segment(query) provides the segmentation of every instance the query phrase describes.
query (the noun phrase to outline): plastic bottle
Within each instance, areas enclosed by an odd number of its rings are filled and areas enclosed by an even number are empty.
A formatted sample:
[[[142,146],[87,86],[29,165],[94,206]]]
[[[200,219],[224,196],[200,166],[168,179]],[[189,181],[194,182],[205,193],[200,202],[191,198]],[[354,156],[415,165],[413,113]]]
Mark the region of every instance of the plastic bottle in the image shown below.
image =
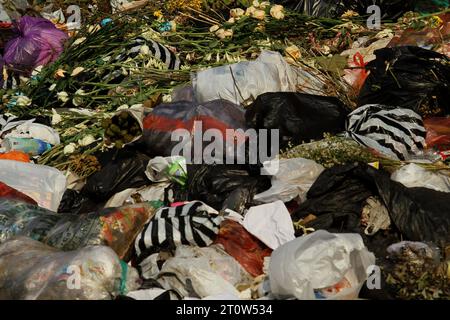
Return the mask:
[[[52,145],[48,143],[38,139],[26,138],[20,138],[8,137],[3,140],[1,145],[3,149],[7,152],[14,150],[23,152],[31,156],[35,156],[40,155],[52,148]]]

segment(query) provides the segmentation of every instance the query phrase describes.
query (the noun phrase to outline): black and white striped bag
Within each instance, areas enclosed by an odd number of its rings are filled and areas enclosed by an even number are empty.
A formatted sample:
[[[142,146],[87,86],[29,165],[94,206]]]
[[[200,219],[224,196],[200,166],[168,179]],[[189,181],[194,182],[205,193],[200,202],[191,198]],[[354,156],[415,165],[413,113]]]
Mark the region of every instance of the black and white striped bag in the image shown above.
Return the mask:
[[[219,231],[220,224],[224,218],[218,215],[217,211],[200,201],[193,201],[181,206],[159,209],[153,218],[144,228],[135,241],[135,247],[138,263],[163,248],[174,248],[180,244],[187,245],[195,245],[201,247],[209,246],[214,240]]]
[[[347,135],[362,145],[374,149],[391,158],[398,160],[404,160],[408,159],[410,155],[420,155],[426,144],[426,133],[421,116],[409,109],[371,104],[362,106],[354,111],[348,116],[347,125]]]

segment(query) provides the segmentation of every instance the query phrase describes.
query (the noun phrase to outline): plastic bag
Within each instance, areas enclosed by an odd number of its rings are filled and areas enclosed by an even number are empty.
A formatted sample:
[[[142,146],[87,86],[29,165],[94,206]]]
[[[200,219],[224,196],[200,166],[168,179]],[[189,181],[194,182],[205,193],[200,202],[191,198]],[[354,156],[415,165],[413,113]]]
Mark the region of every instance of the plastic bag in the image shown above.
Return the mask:
[[[226,219],[221,225],[218,236],[215,243],[220,244],[224,247],[225,251],[237,260],[249,274],[255,277],[263,274],[264,258],[270,256],[272,252],[272,250],[259,240],[248,232],[240,223]]]
[[[116,194],[109,199],[105,204],[105,208],[110,207],[118,207],[129,204],[134,204],[143,202],[158,201],[165,201],[165,191],[171,184],[167,182],[162,182],[139,188],[132,188],[124,190]]]
[[[426,143],[428,148],[432,148],[435,147],[440,149],[450,147],[450,118],[429,118],[424,120],[424,125],[427,131]]]
[[[46,166],[9,160],[0,160],[0,181],[1,181],[34,199],[41,207],[54,211],[58,210],[59,204],[66,189],[66,178],[61,172],[54,168]]]
[[[399,169],[392,174],[391,179],[400,183],[409,188],[417,187],[421,187],[431,189],[438,191],[446,192],[450,192],[450,177],[440,173],[436,172],[429,171],[417,165],[412,163],[405,166]]]
[[[377,58],[366,66],[370,73],[360,93],[358,102],[359,106],[370,104],[379,104],[411,109],[418,113],[423,117],[445,115],[450,113],[450,69],[449,58],[438,53],[417,47],[407,46],[381,49],[375,52]]]
[[[222,294],[232,294],[238,297],[239,293],[235,287],[235,285],[249,283],[252,279],[233,257],[229,256],[219,245],[214,245],[209,247],[203,248],[184,246],[178,247],[173,258],[168,259],[162,266],[161,271],[157,277],[158,282],[166,289],[174,289],[184,297],[204,297]],[[169,274],[177,275],[175,277]]]
[[[357,234],[333,234],[320,230],[309,235],[298,238],[280,247],[272,253],[269,269],[269,276],[271,292],[278,299],[295,298],[301,300],[325,299],[336,300],[344,300],[357,299],[359,292],[367,278],[366,269],[375,263],[375,256],[365,247],[361,237]]]
[[[150,160],[147,166],[146,174],[149,179],[154,182],[170,181],[169,180],[177,182],[184,186],[187,175],[186,158],[179,156],[174,156],[172,157],[156,157]]]
[[[131,255],[133,248],[133,243],[136,237],[142,230],[144,226],[153,216],[156,210],[150,204],[140,204],[136,205],[131,205],[118,208],[107,208],[97,212],[93,212],[85,214],[71,215],[70,214],[60,215],[57,222],[45,235],[43,242],[47,244],[63,250],[75,250],[90,245],[106,245],[112,248],[121,259],[126,259]]]
[[[168,250],[173,249],[182,244],[186,245],[188,244],[203,247],[210,245],[215,239],[219,231],[220,224],[223,220],[223,217],[218,215],[217,211],[205,204],[199,201],[194,201],[175,207],[164,207],[159,209],[153,218],[144,228],[135,239],[135,247],[138,263],[153,254],[163,249]]]
[[[112,159],[103,166],[101,170],[93,174],[89,177],[83,190],[84,193],[94,199],[106,200],[115,194],[128,188],[141,187],[150,183],[145,173],[150,157],[132,150],[122,149],[116,154],[112,154]]]
[[[256,99],[259,95],[269,92],[293,92],[297,91],[297,86],[301,87],[303,92],[317,94],[321,91],[323,84],[313,75],[303,70],[295,68],[289,65],[279,53],[268,51],[263,51],[257,60],[249,62],[242,62],[235,64],[213,68],[198,72],[192,76],[192,83],[196,101],[202,103],[219,99],[225,99],[237,105],[246,105]]]
[[[347,124],[347,135],[362,145],[375,150],[390,158],[404,160],[408,159],[413,155],[418,156],[422,155],[425,144],[426,131],[423,125],[422,119],[418,114],[411,110],[403,108],[380,105],[365,105],[353,111],[349,116]]]
[[[52,128],[48,126],[35,122],[35,118],[28,120],[22,120],[14,121],[14,119],[9,119],[4,123],[2,124],[2,128],[0,132],[0,135],[5,138],[9,137],[24,138],[31,138],[41,140],[52,145],[56,145],[60,144],[60,138],[58,133]]]
[[[298,197],[301,203],[306,200],[306,194],[314,182],[322,172],[324,167],[311,160],[300,158],[295,158],[293,159],[284,159],[278,160],[279,170],[272,178],[271,182],[272,186],[270,189],[258,194],[254,196],[254,200],[266,203],[272,202],[280,200],[286,203]],[[264,165],[271,168],[274,166],[266,162]]]
[[[7,64],[23,72],[31,72],[35,67],[48,64],[55,61],[63,51],[64,42],[69,38],[64,32],[59,30],[49,21],[45,19],[26,16],[20,19],[17,26],[17,34],[16,38],[12,39],[6,44],[4,52],[4,59]]]
[[[120,294],[124,294],[129,290],[138,289],[138,276],[136,270],[124,264],[110,248],[103,246],[91,246],[75,251],[63,252],[26,237],[18,237],[0,245],[0,299],[49,300],[49,299],[68,300],[82,299],[93,300],[111,299]]]
[[[254,194],[266,190],[270,187],[270,181],[268,176],[260,176],[259,168],[250,166],[240,165],[193,165],[188,167],[188,179],[186,183],[189,199],[202,201],[206,203],[217,210],[223,209],[225,205],[230,206],[227,208],[232,209],[236,206],[240,207],[246,205],[252,199]],[[247,193],[242,199],[247,203],[242,203],[239,198],[235,199],[237,194],[239,197],[243,193]],[[233,197],[233,201],[226,200]]]
[[[278,129],[280,138],[280,148],[287,147],[290,141],[295,145],[315,139],[322,139],[324,133],[339,133],[345,130],[345,120],[348,114],[345,106],[336,98],[297,93],[286,93],[279,92],[260,95],[252,105],[248,107],[245,117],[248,127],[259,129]]]
[[[38,204],[33,200],[33,199],[22,193],[7,185],[2,182],[0,182],[0,198],[5,199],[15,200],[22,201],[29,204],[36,205]]]
[[[296,238],[291,218],[288,210],[282,201],[277,201],[272,203],[253,207],[251,207],[245,215],[243,223],[245,229],[264,243],[273,250],[286,243]]]
[[[0,159],[3,160],[10,160],[23,162],[28,163],[30,162],[30,158],[26,153],[19,151],[14,150],[9,152],[4,153],[0,153]]]

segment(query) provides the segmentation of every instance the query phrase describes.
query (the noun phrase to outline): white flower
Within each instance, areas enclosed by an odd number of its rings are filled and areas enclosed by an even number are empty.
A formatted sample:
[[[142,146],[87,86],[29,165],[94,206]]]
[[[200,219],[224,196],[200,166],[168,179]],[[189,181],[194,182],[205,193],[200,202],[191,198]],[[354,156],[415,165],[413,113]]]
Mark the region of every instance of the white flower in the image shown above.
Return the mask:
[[[79,38],[73,42],[72,46],[76,46],[76,45],[80,44],[86,40],[86,38],[84,37],[80,38]]]
[[[231,29],[226,29],[228,30],[222,29],[218,29],[216,33],[216,36],[221,39],[224,39],[228,37],[232,37],[233,35],[233,30]]]
[[[49,88],[49,91],[53,91],[56,87],[56,83],[52,84]]]
[[[62,92],[58,92],[57,95],[58,100],[59,100],[64,103],[66,103],[69,99],[67,92],[63,91]]]
[[[258,8],[259,8],[260,4],[258,0],[254,0],[252,4],[253,7]]]
[[[61,122],[62,120],[62,119],[61,115],[58,114],[55,109],[52,108],[52,119],[51,121],[52,125],[55,125]]]
[[[257,9],[252,13],[252,17],[259,20],[264,20],[265,16],[265,11],[263,10]]]
[[[214,25],[210,27],[209,31],[212,33],[213,33],[219,30],[220,29],[219,25]]]
[[[166,94],[162,96],[162,102],[164,103],[168,103],[172,102],[172,98],[170,94]]]
[[[76,76],[85,70],[85,68],[81,67],[77,67],[72,71],[71,76],[75,77]]]
[[[80,146],[87,146],[91,144],[97,140],[91,135],[86,135],[88,136],[85,136],[80,140],[78,142]]]
[[[66,154],[70,154],[75,152],[76,148],[76,144],[75,143],[71,143],[67,145],[64,148],[63,153]]]
[[[27,106],[31,105],[32,101],[31,99],[26,96],[19,96],[16,102],[16,105],[19,106]]]
[[[43,67],[42,65],[40,66],[38,66],[33,70],[31,75],[34,76],[35,76],[41,72]]]
[[[236,20],[234,19],[236,18],[231,17],[227,22],[231,24],[234,24]]]
[[[150,55],[150,48],[146,45],[142,45],[140,48],[140,54],[145,55]]]
[[[279,20],[283,19],[284,18],[283,7],[282,5],[275,5],[271,8],[270,12],[271,16],[276,19]]]
[[[256,8],[254,6],[250,6],[252,7],[247,8],[245,15],[250,16],[256,11]]]
[[[74,106],[78,106],[82,104],[83,104],[83,99],[84,98],[80,97],[86,95],[85,91],[81,89],[80,89],[75,92],[75,96],[72,100],[72,104],[73,102]]]
[[[240,18],[241,17],[245,14],[245,11],[243,9],[239,8],[234,8],[236,9],[231,9],[230,12],[230,16],[236,19]]]
[[[266,7],[270,6],[270,2],[268,1],[264,1],[260,3],[259,6],[260,9],[265,9]]]

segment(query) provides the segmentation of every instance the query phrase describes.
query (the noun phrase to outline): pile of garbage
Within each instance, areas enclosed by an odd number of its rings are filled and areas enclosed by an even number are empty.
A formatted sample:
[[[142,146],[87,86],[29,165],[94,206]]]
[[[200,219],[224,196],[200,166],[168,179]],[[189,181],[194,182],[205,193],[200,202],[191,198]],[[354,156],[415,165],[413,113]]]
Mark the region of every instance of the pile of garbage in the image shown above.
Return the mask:
[[[228,6],[216,1],[173,0],[165,1],[81,1],[71,7],[57,1],[22,1],[0,3],[0,286],[0,299],[92,299],[183,300],[206,299],[253,300],[284,299],[334,300],[353,299],[450,299],[450,1],[373,1],[339,0],[228,1]],[[376,6],[382,14],[373,16],[367,8]]]

